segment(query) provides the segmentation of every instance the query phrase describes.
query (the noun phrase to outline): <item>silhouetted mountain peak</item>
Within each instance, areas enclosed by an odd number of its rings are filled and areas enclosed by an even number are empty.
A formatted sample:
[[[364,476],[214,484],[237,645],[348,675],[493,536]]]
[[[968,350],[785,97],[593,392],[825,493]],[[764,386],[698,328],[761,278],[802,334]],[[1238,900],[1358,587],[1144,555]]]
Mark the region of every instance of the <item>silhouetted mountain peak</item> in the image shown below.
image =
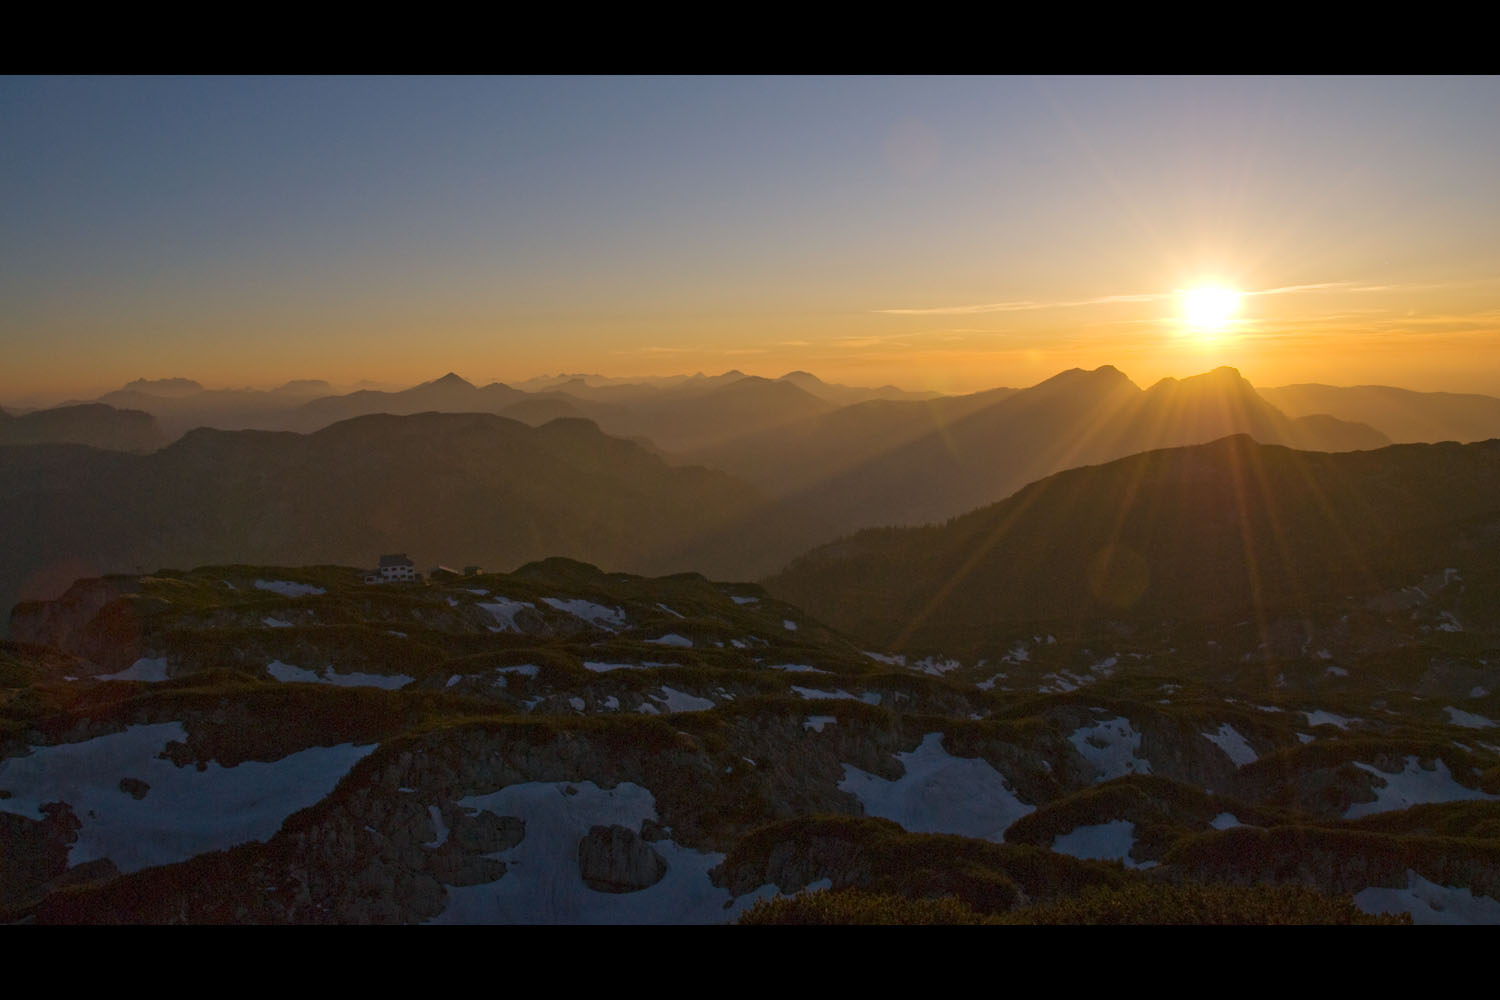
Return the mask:
[[[1060,372],[1032,388],[1041,389],[1045,387],[1056,388],[1089,385],[1110,388],[1126,385],[1135,386],[1123,372],[1111,365],[1105,365],[1091,371],[1076,367]]]
[[[1181,379],[1168,376],[1163,378],[1149,388],[1148,392],[1193,391],[1228,391],[1253,393],[1254,389],[1235,367],[1221,366],[1210,371]]]
[[[473,384],[451,371],[443,376],[421,387],[442,388],[474,388]]]

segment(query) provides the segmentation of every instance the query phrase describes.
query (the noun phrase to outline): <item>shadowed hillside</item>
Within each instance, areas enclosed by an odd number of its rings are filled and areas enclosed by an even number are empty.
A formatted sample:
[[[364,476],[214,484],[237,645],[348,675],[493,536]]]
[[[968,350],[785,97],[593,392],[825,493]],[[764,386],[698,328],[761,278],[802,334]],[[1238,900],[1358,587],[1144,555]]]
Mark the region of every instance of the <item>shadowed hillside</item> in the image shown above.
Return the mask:
[[[161,429],[150,413],[96,403],[62,406],[15,416],[0,410],[0,445],[61,444],[77,444],[118,451],[142,452],[154,450],[166,442]]]
[[[792,497],[845,528],[934,522],[1003,498],[1028,483],[1065,469],[1109,460],[1151,449],[1204,442],[1241,432],[1263,442],[1320,451],[1378,448],[1390,442],[1371,428],[1326,417],[1292,420],[1264,401],[1234,369],[1225,368],[1184,380],[1166,379],[1143,391],[1114,367],[1105,366],[1090,372],[1073,369],[1025,390],[996,390],[971,396],[912,403],[868,403],[694,454],[693,459],[737,474],[775,495]]]
[[[368,563],[382,551],[409,551],[424,564],[508,566],[554,554],[583,558],[613,568],[651,572],[707,569],[721,576],[745,578],[770,572],[821,537],[802,521],[771,509],[755,490],[725,474],[701,468],[672,468],[635,444],[606,436],[586,420],[558,420],[537,429],[488,414],[421,414],[407,417],[377,415],[347,421],[306,436],[283,432],[196,430],[154,455],[132,456],[62,446],[0,449],[0,521],[28,528],[8,540],[0,573],[0,602],[8,606],[20,596],[49,596],[79,574],[133,571],[139,565],[176,565],[245,560]]]
[[[1201,446],[1154,451],[1099,466],[1075,469],[1032,484],[1007,500],[935,527],[868,530],[808,553],[767,583],[769,590],[871,643],[910,641],[954,648],[998,622],[1026,619],[1076,619],[1124,614],[1199,618],[1303,606],[1310,601],[1375,591],[1460,564],[1489,565],[1495,553],[1495,525],[1500,516],[1500,443],[1392,446],[1378,451],[1332,454],[1293,451],[1237,436]]]

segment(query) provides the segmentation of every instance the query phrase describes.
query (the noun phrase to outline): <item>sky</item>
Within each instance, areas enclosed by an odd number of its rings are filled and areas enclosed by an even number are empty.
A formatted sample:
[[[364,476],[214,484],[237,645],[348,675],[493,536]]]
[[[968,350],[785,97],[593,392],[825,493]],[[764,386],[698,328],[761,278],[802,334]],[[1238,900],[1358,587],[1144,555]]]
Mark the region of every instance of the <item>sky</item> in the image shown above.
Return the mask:
[[[190,377],[211,387],[272,386],[296,377],[407,386],[453,370],[477,383],[568,371],[620,376],[740,370],[773,377],[801,368],[830,381],[956,392],[1032,384],[1066,368],[1114,364],[1142,385],[1232,364],[1259,386],[1312,381],[1500,394],[1500,77],[1462,78],[752,78],[52,78],[0,77],[0,404],[92,397],[135,378]],[[1184,292],[1207,285],[1242,293],[1226,325],[1209,331],[1183,320]]]

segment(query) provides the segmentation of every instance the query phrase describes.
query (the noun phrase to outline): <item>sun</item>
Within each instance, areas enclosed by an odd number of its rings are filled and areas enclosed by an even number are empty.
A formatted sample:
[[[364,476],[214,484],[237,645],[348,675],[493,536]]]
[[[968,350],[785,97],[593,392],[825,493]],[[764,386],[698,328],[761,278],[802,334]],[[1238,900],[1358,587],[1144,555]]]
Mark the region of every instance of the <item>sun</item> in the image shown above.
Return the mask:
[[[1239,310],[1242,296],[1238,291],[1220,286],[1201,286],[1179,293],[1183,323],[1189,331],[1204,334],[1215,334],[1230,329]]]

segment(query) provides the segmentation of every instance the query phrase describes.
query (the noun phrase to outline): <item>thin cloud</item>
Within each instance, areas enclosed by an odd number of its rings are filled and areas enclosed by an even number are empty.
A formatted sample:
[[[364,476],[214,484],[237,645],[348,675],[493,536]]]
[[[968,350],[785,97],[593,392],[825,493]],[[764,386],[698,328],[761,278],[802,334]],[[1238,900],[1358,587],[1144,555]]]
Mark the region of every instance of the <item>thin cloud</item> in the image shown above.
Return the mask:
[[[888,315],[958,315],[1049,310],[1121,303],[1161,301],[1175,296],[1178,291],[1108,295],[1085,299],[1044,301],[1018,300],[981,304],[916,308],[889,308],[870,310],[874,313]],[[1259,296],[1327,292],[1378,292],[1404,290],[1409,291],[1489,283],[1498,279],[1486,278],[1472,281],[1418,284],[1364,284],[1348,281],[1310,283],[1247,291],[1241,294],[1247,296]]]
[[[1333,290],[1364,291],[1386,290],[1397,286],[1358,286],[1353,282],[1328,282],[1294,285],[1254,291],[1243,293],[1247,295],[1274,295]]]

